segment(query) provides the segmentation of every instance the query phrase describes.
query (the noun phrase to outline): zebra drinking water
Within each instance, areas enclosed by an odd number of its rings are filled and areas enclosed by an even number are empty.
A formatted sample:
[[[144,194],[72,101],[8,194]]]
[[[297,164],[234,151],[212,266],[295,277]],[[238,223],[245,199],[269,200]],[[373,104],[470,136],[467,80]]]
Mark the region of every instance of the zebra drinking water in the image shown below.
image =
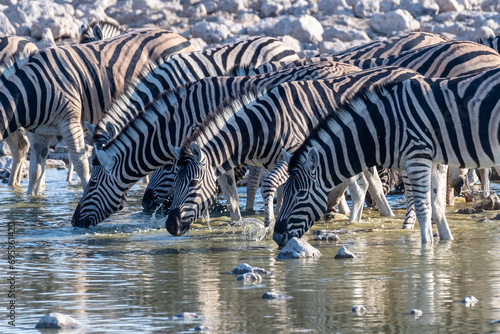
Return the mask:
[[[433,243],[431,219],[437,224],[440,240],[453,240],[443,209],[430,212],[431,190],[431,179],[437,179],[436,164],[445,164],[458,167],[480,168],[493,166],[500,162],[500,68],[473,75],[447,79],[434,79],[419,77],[363,91],[349,101],[338,112],[330,114],[312,133],[295,153],[289,164],[289,178],[284,187],[284,202],[276,223],[273,239],[282,247],[291,237],[301,237],[325,211],[328,193],[338,184],[365,169],[375,165],[406,170],[414,194],[416,214],[420,225],[422,243]]]

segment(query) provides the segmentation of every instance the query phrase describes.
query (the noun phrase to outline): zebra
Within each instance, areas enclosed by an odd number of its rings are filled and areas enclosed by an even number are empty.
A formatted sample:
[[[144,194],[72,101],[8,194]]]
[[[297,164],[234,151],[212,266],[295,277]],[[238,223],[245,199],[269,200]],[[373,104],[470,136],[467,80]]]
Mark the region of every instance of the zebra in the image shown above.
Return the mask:
[[[179,158],[179,169],[174,182],[175,193],[166,222],[166,228],[173,235],[182,235],[214,199],[214,190],[215,179],[219,177],[235,166],[244,163],[260,165],[268,169],[280,166],[281,149],[292,150],[299,145],[309,132],[330,111],[362,87],[369,86],[382,82],[403,80],[420,74],[407,69],[395,67],[381,67],[324,80],[292,81],[280,84],[269,90],[264,89],[248,93],[228,102],[227,106],[208,116],[191,137],[186,139],[181,148],[177,148],[176,153]],[[297,105],[302,105],[306,108],[298,109]]]
[[[84,44],[64,46],[42,50],[3,70],[10,73],[7,79],[4,74],[0,88],[0,141],[7,138],[21,126],[28,130],[32,151],[30,162],[30,179],[28,187],[28,194],[38,194],[40,191],[50,139],[55,135],[61,135],[69,147],[71,159],[82,182],[82,186],[86,187],[89,177],[89,171],[85,153],[82,122],[96,123],[102,116],[103,111],[111,104],[112,99],[124,91],[126,85],[139,73],[150,58],[163,58],[172,53],[190,51],[194,49],[186,39],[167,30],[159,29],[140,29],[108,40]]]
[[[136,182],[145,175],[175,159],[175,151],[172,147],[181,145],[183,139],[190,135],[203,120],[207,114],[211,113],[226,99],[237,96],[239,92],[267,85],[272,85],[295,79],[319,78],[323,76],[334,76],[340,73],[359,71],[353,65],[323,62],[294,68],[253,76],[219,77],[208,77],[189,84],[181,88],[162,94],[111,140],[101,147],[95,146],[93,152],[93,161],[92,174],[89,185],[79,202],[72,219],[72,226],[87,227],[98,224],[112,213],[122,208],[127,190]],[[234,205],[232,211],[234,221],[240,220],[240,213],[234,209],[238,205],[229,201],[229,205]],[[226,184],[221,184],[225,192]],[[130,104],[123,104],[124,108]]]
[[[429,208],[430,199],[439,190],[431,191],[431,179],[438,178],[437,165],[442,164],[463,168],[481,168],[497,165],[500,161],[500,106],[499,101],[500,67],[468,76],[445,79],[417,77],[368,90],[361,91],[338,111],[329,115],[312,133],[294,154],[289,164],[289,178],[284,187],[284,202],[276,223],[273,238],[281,247],[292,237],[301,237],[320,216],[325,211],[327,194],[333,187],[366,168],[375,165],[406,170],[414,194],[416,213],[420,226],[422,243],[433,243],[433,238]],[[438,203],[432,212],[432,220],[436,222],[440,240],[453,240],[446,220],[443,203]]]
[[[491,48],[500,53],[500,35],[499,37],[498,35],[493,37],[480,39],[477,42],[477,43],[485,45]]]
[[[421,32],[413,32],[408,34],[393,37],[385,41],[378,41],[350,49],[325,57],[319,57],[310,59],[310,61],[341,61],[345,62],[378,56],[384,56],[411,50],[425,46],[448,41],[445,37],[436,34]],[[171,198],[170,191],[173,181],[174,174],[171,173],[176,170],[172,164],[168,164],[152,173],[151,181],[146,188],[142,204],[144,208],[150,209],[159,205],[159,203],[163,202],[163,198]],[[249,180],[249,184],[247,192],[247,210],[253,209],[253,201],[257,188],[257,182],[259,182],[262,169],[250,165]],[[267,178],[264,182],[275,188],[278,184],[271,184]]]
[[[112,21],[104,20],[102,21],[95,21],[90,24],[84,22],[80,29],[80,39],[79,43],[82,44],[98,41],[114,37],[126,32],[126,29],[120,27],[118,23]]]
[[[14,63],[22,61],[34,53],[38,52],[38,48],[36,45],[25,38],[14,36],[5,36],[0,38],[0,64],[4,64],[1,68],[0,79],[1,81],[5,70],[10,68]],[[11,149],[12,159],[11,173],[10,174],[8,184],[10,186],[15,186],[19,185],[22,177],[22,170],[25,158],[29,148],[29,143],[26,141],[23,130],[20,129],[14,132],[6,141]],[[5,74],[8,75],[9,71]]]

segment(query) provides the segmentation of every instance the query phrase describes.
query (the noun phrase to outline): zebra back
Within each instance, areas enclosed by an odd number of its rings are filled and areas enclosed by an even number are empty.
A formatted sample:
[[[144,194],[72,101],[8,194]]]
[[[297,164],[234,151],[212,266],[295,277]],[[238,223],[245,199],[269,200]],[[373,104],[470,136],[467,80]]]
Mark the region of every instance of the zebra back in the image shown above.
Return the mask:
[[[169,58],[164,62],[158,62],[149,66],[142,74],[114,104],[107,112],[105,117],[98,123],[94,136],[94,141],[103,144],[113,138],[106,130],[109,122],[115,129],[115,135],[136,117],[144,107],[153,101],[165,91],[174,90],[181,85],[211,76],[226,75],[238,68],[247,68],[256,67],[266,62],[287,61],[297,60],[298,56],[292,49],[277,39],[269,37],[251,37],[214,49],[175,55]]]
[[[401,53],[410,50],[426,46],[440,43],[448,41],[450,40],[444,37],[444,36],[432,33],[422,32],[412,32],[407,34],[396,36],[383,41],[377,41],[352,48],[336,53],[328,55],[335,58],[336,61],[341,61],[345,62],[358,59],[362,59],[379,58]]]

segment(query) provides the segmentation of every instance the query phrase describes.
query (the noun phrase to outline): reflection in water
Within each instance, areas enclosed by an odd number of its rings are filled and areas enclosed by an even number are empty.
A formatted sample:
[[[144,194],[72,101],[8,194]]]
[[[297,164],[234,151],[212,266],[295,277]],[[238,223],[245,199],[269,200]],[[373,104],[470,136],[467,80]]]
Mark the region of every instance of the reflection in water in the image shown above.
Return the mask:
[[[368,213],[364,223],[349,225],[344,221],[318,223],[314,228],[376,229],[373,233],[362,232],[342,236],[342,242],[317,242],[308,235],[310,243],[323,253],[322,258],[311,260],[277,260],[278,249],[270,239],[256,241],[244,235],[240,229],[227,227],[225,218],[212,217],[210,231],[205,223],[195,223],[189,237],[171,237],[164,229],[161,219],[154,221],[140,212],[140,198],[144,187],[141,183],[130,190],[128,206],[122,211],[91,230],[75,229],[70,226],[70,218],[81,194],[80,188],[64,185],[64,171],[49,170],[47,174],[47,189],[44,196],[32,198],[25,195],[25,189],[14,191],[0,184],[0,219],[2,246],[6,244],[7,222],[16,222],[17,270],[16,328],[9,328],[3,315],[1,327],[11,332],[39,332],[33,329],[40,317],[50,312],[60,312],[72,316],[84,324],[83,332],[155,332],[160,333],[187,332],[197,326],[208,326],[214,333],[365,332],[499,332],[500,325],[491,322],[500,319],[500,221],[478,222],[481,218],[495,216],[491,212],[469,217],[449,213],[450,223],[456,241],[421,246],[419,231],[400,231],[403,210],[397,211],[398,218],[379,218],[377,213]],[[241,283],[229,271],[243,262],[275,272],[258,283]],[[344,244],[359,257],[349,260],[334,260],[334,254]],[[287,300],[263,300],[262,295],[270,290],[295,297]],[[182,312],[196,312],[200,319],[173,320],[169,318]],[[458,301],[471,294],[480,300],[468,309]],[[363,304],[369,310],[363,315],[351,314],[351,306]],[[417,318],[409,315],[412,308],[422,309],[423,315]],[[399,196],[389,199],[399,210],[402,206]],[[0,270],[7,272],[7,263],[2,259]],[[262,219],[262,209],[253,218]]]

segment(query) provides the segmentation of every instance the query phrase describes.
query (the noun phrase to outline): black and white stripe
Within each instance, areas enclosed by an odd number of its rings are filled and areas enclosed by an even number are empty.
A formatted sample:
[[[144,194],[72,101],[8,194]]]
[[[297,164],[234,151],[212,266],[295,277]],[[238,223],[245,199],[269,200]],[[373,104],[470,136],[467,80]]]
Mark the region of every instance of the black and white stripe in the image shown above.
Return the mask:
[[[259,91],[254,94],[247,94],[233,101],[226,107],[208,117],[192,136],[184,142],[179,171],[175,179],[174,187],[176,191],[166,223],[167,230],[174,235],[180,235],[186,232],[191,225],[214,199],[215,190],[212,186],[217,178],[224,174],[235,166],[243,163],[261,165],[268,169],[274,168],[279,162],[282,148],[292,151],[301,144],[308,134],[327,114],[361,88],[388,81],[405,79],[414,76],[419,76],[416,72],[402,68],[386,67],[353,73],[326,80],[295,81],[281,84],[268,91]]]
[[[343,106],[342,110],[332,114],[319,126],[314,131],[295,153],[289,165],[289,178],[284,187],[284,203],[278,217],[273,238],[279,245],[283,245],[292,237],[301,237],[322,214],[326,208],[327,197],[330,190],[345,180],[369,167],[378,165],[388,168],[403,169],[407,174],[414,195],[416,214],[420,225],[422,242],[433,242],[431,219],[437,224],[440,239],[453,240],[445,218],[443,203],[438,203],[431,214],[431,198],[435,193],[431,188],[431,182],[440,177],[437,168],[439,164],[461,167],[477,168],[494,166],[500,162],[500,68],[469,76],[446,79],[433,79],[418,77],[363,92]]]
[[[108,40],[84,44],[64,46],[42,50],[20,62],[14,64],[6,70],[9,74],[8,78],[3,78],[3,84],[0,88],[0,103],[2,110],[0,117],[0,141],[4,139],[21,127],[28,129],[32,150],[30,164],[30,181],[27,193],[36,194],[40,191],[50,139],[55,135],[61,135],[67,144],[73,164],[85,187],[89,178],[89,171],[81,122],[96,123],[102,116],[104,110],[110,106],[112,99],[121,94],[127,84],[131,82],[151,59],[163,58],[173,53],[193,50],[188,41],[181,36],[162,29],[140,29]]]
[[[212,77],[201,79],[182,88],[162,94],[111,140],[104,146],[94,148],[94,163],[107,166],[107,172],[101,168],[92,170],[91,184],[85,192],[75,212],[72,224],[81,227],[95,225],[119,209],[121,200],[130,187],[144,176],[175,159],[176,151],[172,146],[180,146],[183,140],[192,133],[208,114],[212,113],[225,100],[234,98],[247,91],[252,91],[258,87],[267,87],[291,80],[329,77],[360,70],[352,65],[327,62],[314,64],[253,76],[227,77]]]

